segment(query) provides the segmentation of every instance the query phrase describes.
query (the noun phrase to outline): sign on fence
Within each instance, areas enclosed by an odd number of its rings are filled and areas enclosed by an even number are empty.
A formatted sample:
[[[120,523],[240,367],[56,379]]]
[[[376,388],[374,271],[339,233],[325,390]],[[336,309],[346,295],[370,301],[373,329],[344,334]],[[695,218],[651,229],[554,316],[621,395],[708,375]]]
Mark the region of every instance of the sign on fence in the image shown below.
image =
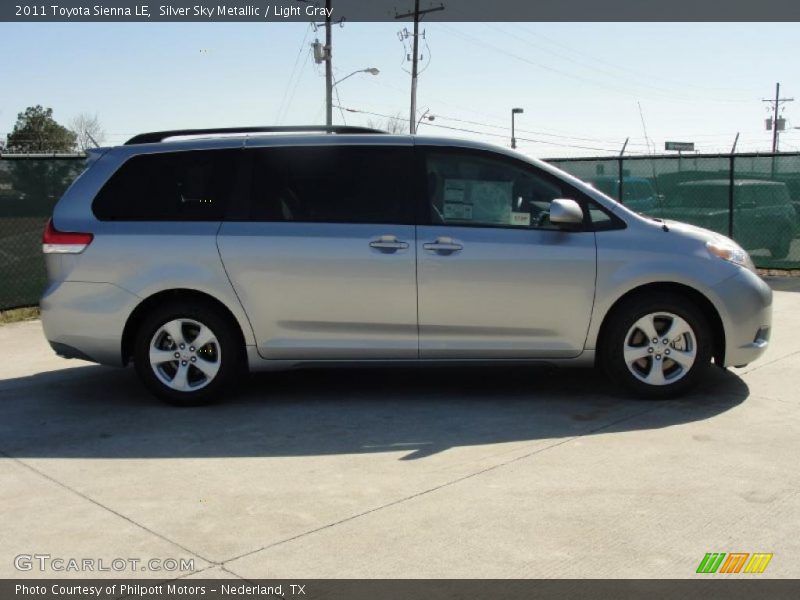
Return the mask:
[[[667,141],[665,144],[665,151],[694,151],[695,147],[693,142],[682,142]]]

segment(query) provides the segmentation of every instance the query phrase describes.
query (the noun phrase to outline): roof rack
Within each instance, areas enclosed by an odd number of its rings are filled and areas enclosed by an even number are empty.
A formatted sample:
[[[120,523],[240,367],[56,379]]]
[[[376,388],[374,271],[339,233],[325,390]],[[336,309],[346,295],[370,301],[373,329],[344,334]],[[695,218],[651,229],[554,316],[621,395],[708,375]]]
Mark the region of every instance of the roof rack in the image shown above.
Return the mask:
[[[332,126],[320,125],[294,125],[288,126],[244,127],[220,128],[190,129],[161,131],[138,134],[127,141],[124,145],[131,145],[161,142],[167,138],[181,136],[254,133],[280,133],[303,132],[321,132],[342,134],[353,133],[386,134],[386,131],[366,127],[339,125]]]

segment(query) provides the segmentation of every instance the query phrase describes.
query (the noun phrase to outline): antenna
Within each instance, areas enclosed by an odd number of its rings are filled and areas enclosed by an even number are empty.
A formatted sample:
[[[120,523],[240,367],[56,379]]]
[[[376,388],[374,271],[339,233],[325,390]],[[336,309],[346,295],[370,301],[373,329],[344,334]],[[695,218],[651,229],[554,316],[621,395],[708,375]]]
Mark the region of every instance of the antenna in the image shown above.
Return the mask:
[[[638,107],[644,135],[645,141],[648,148],[648,152],[650,152],[650,154],[654,154],[654,147],[651,151],[650,141],[647,133],[645,121],[643,114],[643,110],[640,102],[638,100],[637,103]]]

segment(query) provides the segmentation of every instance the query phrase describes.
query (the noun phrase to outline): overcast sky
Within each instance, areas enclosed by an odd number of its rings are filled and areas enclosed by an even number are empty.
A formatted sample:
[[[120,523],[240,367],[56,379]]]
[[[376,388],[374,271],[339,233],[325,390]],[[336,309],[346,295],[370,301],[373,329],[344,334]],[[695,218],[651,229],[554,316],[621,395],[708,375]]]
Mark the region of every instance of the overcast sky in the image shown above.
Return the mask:
[[[698,151],[728,151],[738,130],[740,149],[768,151],[772,140],[764,125],[768,106],[761,98],[773,97],[776,80],[782,83],[782,96],[799,98],[785,107],[789,127],[800,126],[800,37],[796,23],[749,24],[635,23],[427,23],[417,104],[421,112],[428,107],[436,119],[421,127],[420,134],[457,135],[508,145],[511,107],[525,108],[517,123],[520,151],[539,157],[603,155],[618,151],[627,136],[630,152],[647,153],[644,131],[660,153],[666,140],[695,142]],[[301,23],[82,24],[1,23],[0,28],[0,136],[12,130],[18,112],[35,103],[53,108],[57,120],[65,124],[80,112],[97,113],[107,132],[105,143],[119,143],[140,131],[188,127],[324,123],[324,69],[311,58],[309,43],[325,34]],[[409,115],[410,66],[397,32],[411,24],[399,23],[350,23],[334,28],[334,66],[337,79],[369,66],[380,69],[380,75],[358,74],[336,86],[342,106],[361,112],[334,112],[335,123],[367,124],[368,119],[385,122],[379,115]],[[800,131],[791,130],[782,136],[782,150],[800,150]]]

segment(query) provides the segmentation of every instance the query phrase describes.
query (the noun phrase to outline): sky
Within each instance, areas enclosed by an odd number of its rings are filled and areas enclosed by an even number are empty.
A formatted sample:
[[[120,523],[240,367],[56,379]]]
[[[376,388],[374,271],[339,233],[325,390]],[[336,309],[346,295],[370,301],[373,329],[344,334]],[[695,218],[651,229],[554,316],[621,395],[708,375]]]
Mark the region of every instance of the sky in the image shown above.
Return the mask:
[[[783,105],[788,129],[781,137],[781,150],[800,150],[800,106],[800,24],[790,23],[425,23],[418,93],[419,116],[427,109],[434,121],[423,121],[419,134],[473,138],[508,146],[512,106],[525,109],[516,122],[519,151],[542,158],[617,154],[628,137],[628,154],[663,153],[665,140],[694,142],[699,152],[728,152],[738,131],[740,151],[770,151],[771,137],[764,124],[770,105],[761,99],[775,96],[775,82],[781,82],[781,96],[799,98]],[[0,32],[0,137],[12,130],[18,113],[35,104],[53,108],[56,120],[66,125],[79,113],[96,114],[104,126],[106,145],[120,143],[138,132],[163,129],[256,125],[324,123],[324,67],[314,63],[309,43],[325,34],[303,23],[1,23]],[[402,42],[397,34],[411,23],[346,23],[333,29],[333,66],[336,80],[364,68],[379,68],[379,75],[359,73],[336,85],[334,103],[351,110],[334,109],[334,123],[385,126],[387,116],[400,115],[408,128],[410,83],[409,41]]]

